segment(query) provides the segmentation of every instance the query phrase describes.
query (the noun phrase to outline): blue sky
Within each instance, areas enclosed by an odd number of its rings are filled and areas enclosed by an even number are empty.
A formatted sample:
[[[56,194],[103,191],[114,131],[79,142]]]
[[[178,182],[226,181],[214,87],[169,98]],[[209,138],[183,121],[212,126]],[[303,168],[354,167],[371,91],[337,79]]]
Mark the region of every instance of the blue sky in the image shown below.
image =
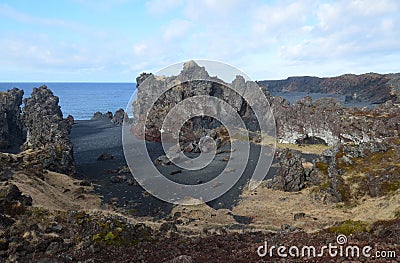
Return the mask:
[[[348,73],[376,72],[380,73],[399,72],[400,48],[400,0],[333,1],[301,0],[295,1],[197,0],[153,0],[149,1],[129,0],[68,0],[48,1],[14,0],[0,2],[0,82],[15,81],[134,81],[137,75],[144,71],[155,72],[171,64],[192,59],[209,59],[227,63],[244,71],[253,79],[279,79],[295,75],[332,76]]]

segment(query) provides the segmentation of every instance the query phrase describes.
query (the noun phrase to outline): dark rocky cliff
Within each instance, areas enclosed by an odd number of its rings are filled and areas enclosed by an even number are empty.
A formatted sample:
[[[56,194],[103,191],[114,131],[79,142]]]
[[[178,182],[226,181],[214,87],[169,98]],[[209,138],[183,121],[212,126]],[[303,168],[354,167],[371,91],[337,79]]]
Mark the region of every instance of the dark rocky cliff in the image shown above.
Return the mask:
[[[400,74],[386,74],[369,73],[360,75],[348,74],[335,77],[323,78],[305,76],[303,77],[292,77],[282,80],[268,80],[258,81],[258,84],[267,88],[271,92],[290,92],[294,91],[316,93],[325,93],[346,95],[350,97],[354,97],[374,103],[382,103],[392,99],[394,101],[399,99],[400,89]]]

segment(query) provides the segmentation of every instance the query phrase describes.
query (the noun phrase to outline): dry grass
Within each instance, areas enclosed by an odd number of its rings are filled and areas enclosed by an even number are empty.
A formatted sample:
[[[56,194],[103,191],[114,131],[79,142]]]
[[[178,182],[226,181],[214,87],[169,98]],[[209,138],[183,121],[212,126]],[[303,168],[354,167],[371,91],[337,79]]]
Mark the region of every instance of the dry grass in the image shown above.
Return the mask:
[[[289,144],[283,143],[276,143],[276,147],[282,149],[288,148],[290,149],[299,151],[306,154],[312,154],[321,155],[323,151],[324,151],[330,148],[330,146],[328,146],[320,144],[316,144],[310,145],[312,144],[306,145]]]
[[[290,149],[299,151],[306,154],[314,154],[321,155],[323,151],[325,151],[331,147],[326,145],[320,144],[314,144],[302,145],[285,143],[281,143],[277,142],[276,138],[274,138],[266,134],[262,134],[245,130],[237,130],[232,137],[233,140],[244,141],[248,141],[249,139],[248,133],[253,139],[251,141],[252,143],[261,145],[269,147],[275,147],[281,149],[289,148]]]
[[[279,228],[284,223],[299,227],[308,232],[312,232],[332,226],[337,222],[348,220],[356,220],[371,223],[381,220],[388,220],[393,219],[400,208],[400,190],[390,196],[378,198],[365,197],[357,207],[349,208],[340,204],[327,204],[320,200],[316,200],[312,194],[312,188],[302,190],[301,192],[293,193],[274,190],[263,187],[259,187],[253,191],[245,191],[242,195],[242,200],[233,210],[233,214],[247,216],[253,218],[253,227],[260,229],[273,229]],[[295,221],[293,215],[297,213],[306,213],[305,217],[299,220]]]
[[[93,209],[100,208],[101,200],[100,196],[93,193],[93,186],[79,186],[80,181],[66,175],[53,172],[48,172],[44,174],[44,181],[34,176],[29,176],[21,172],[19,172],[13,176],[12,182],[20,189],[22,193],[30,195],[32,197],[34,206],[41,207],[51,210],[66,210],[89,209]]]

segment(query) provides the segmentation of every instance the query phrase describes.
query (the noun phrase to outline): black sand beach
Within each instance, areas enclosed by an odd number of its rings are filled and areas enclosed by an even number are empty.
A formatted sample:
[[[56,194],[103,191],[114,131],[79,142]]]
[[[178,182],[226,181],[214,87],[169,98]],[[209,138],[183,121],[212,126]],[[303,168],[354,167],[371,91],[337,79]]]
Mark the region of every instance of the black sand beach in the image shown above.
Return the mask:
[[[122,128],[108,121],[101,120],[78,121],[72,126],[71,137],[74,147],[74,155],[76,162],[78,178],[92,183],[95,187],[95,191],[103,196],[103,201],[106,205],[111,203],[125,210],[133,213],[137,216],[151,216],[162,217],[169,214],[173,206],[172,205],[146,193],[144,189],[136,183],[132,183],[133,177],[128,170],[123,151],[122,142]],[[229,157],[229,146],[225,146],[209,165],[203,169],[193,171],[181,170],[173,164],[165,166],[157,166],[158,169],[169,179],[178,183],[187,184],[198,184],[211,180],[225,168],[227,162],[223,160]],[[259,146],[251,144],[249,161],[244,173],[232,189],[220,197],[207,204],[215,209],[226,208],[230,209],[239,201],[239,197],[244,187],[253,174],[259,153]],[[160,143],[148,143],[149,155],[153,160],[164,154]],[[98,157],[104,153],[110,154],[114,158],[107,160],[98,160]],[[278,169],[272,166],[266,178],[271,178]]]

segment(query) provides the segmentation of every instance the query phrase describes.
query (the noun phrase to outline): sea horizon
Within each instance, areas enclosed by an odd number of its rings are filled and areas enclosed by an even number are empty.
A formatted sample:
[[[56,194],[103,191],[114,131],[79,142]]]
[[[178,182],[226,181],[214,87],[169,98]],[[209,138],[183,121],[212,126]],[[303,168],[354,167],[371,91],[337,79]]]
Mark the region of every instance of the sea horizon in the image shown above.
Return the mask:
[[[29,97],[32,92],[33,88],[45,85],[57,96],[59,97],[59,102],[64,118],[71,114],[76,120],[90,120],[95,112],[100,112],[104,113],[109,111],[113,113],[121,108],[125,110],[132,95],[136,88],[136,83],[132,82],[0,82],[0,91],[5,91],[14,88],[18,88],[24,90],[24,98]]]

